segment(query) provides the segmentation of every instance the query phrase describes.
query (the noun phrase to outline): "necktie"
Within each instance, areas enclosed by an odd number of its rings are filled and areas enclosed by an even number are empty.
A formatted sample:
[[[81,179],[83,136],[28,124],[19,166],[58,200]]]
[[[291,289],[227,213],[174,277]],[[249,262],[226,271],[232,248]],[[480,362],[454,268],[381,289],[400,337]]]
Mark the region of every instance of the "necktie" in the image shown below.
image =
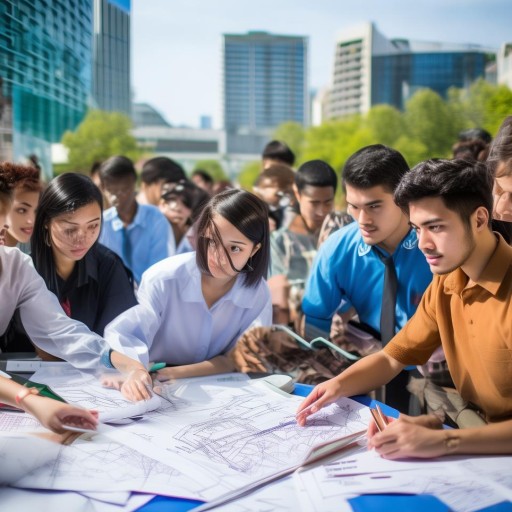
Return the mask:
[[[381,340],[384,347],[395,335],[395,317],[397,286],[397,279],[396,272],[392,256],[386,257],[379,252],[379,256],[385,267],[384,283],[382,297],[380,324]]]
[[[122,258],[126,266],[131,270],[132,268],[132,250],[131,243],[128,232],[126,227],[123,227],[122,232]]]

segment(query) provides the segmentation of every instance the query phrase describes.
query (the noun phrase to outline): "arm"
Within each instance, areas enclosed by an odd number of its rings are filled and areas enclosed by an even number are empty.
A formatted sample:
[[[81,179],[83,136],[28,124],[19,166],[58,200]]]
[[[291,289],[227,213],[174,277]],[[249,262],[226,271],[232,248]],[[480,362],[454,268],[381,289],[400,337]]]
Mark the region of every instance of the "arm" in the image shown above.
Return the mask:
[[[235,366],[231,358],[226,355],[219,355],[209,360],[198,363],[165,368],[157,372],[157,379],[160,381],[165,381],[175,379],[194,377],[204,376],[231,372],[235,371]]]
[[[66,432],[62,425],[67,425],[87,429],[96,429],[98,421],[98,413],[75,406],[54,400],[49,398],[30,393],[28,389],[10,380],[0,376],[0,401],[21,408],[36,417],[43,426],[57,433],[62,434]],[[18,396],[18,404],[15,398]]]
[[[383,432],[376,433],[370,438],[368,447],[373,448],[386,459],[396,459],[409,457],[430,458],[451,454],[512,454],[512,419],[475,428],[448,430],[441,429],[440,420],[436,424],[433,420],[427,421],[428,416],[421,416],[413,419],[402,414],[399,419],[389,424]]]
[[[359,394],[364,394],[385,384],[397,375],[405,366],[383,352],[379,351],[358,361],[336,377],[316,386],[310,394],[299,407],[297,414],[297,420],[300,425],[305,426],[307,417],[329,404],[342,397],[347,397]]]

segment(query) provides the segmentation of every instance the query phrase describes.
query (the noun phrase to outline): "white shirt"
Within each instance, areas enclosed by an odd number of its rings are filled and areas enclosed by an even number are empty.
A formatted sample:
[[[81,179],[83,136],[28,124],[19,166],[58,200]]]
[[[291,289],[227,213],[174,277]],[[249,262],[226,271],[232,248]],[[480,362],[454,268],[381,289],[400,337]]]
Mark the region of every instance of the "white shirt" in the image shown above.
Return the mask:
[[[92,332],[82,323],[68,317],[61,307],[56,296],[48,290],[44,281],[31,264],[32,260],[16,248],[10,248],[2,246],[0,252],[0,333],[4,334],[16,309],[19,308],[21,320],[27,333],[35,345],[46,352],[69,362],[78,368],[87,369],[95,368],[100,366],[101,356],[109,348],[103,339],[98,335]]]
[[[254,288],[243,287],[244,275],[239,275],[230,291],[209,308],[204,299],[201,286],[201,274],[196,264],[196,252],[191,252],[164,259],[145,272],[138,293],[139,304],[125,311],[110,323],[105,330],[105,338],[112,347],[147,365],[149,361],[180,365],[202,362],[229,351],[244,331],[251,327],[272,325],[272,308],[270,294],[266,281],[262,279]]]

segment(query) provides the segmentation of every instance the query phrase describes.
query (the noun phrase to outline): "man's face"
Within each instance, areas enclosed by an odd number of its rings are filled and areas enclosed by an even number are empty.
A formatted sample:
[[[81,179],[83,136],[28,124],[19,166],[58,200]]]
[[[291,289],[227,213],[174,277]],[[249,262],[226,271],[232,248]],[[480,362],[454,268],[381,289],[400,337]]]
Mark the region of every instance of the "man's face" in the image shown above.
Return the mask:
[[[346,198],[349,213],[358,224],[364,242],[370,245],[377,245],[392,253],[409,229],[407,218],[393,200],[393,193],[381,185],[366,189],[357,188],[346,184]]]
[[[419,249],[423,252],[432,272],[436,274],[446,274],[465,264],[476,248],[475,238],[471,228],[464,224],[459,214],[447,208],[440,197],[429,197],[410,203],[410,223],[417,232]]]
[[[318,187],[306,185],[300,192],[294,187],[296,197],[300,207],[300,212],[308,228],[314,232],[320,229],[326,216],[333,210],[334,204],[334,198],[335,192],[333,187]]]
[[[131,212],[135,202],[135,186],[136,182],[135,178],[131,176],[126,176],[128,177],[103,180],[102,184],[104,193],[110,205],[115,207],[120,215]]]
[[[292,194],[291,189],[285,189],[281,188],[276,180],[267,178],[261,180],[260,184],[256,187],[254,187],[254,193],[257,195],[265,202],[269,205],[275,208],[279,207],[284,198]]]

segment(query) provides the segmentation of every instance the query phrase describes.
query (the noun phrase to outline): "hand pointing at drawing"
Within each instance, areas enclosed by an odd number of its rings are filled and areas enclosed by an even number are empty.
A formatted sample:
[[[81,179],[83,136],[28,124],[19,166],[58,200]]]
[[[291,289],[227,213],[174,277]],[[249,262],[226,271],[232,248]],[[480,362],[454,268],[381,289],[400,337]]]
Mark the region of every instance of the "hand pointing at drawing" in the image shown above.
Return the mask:
[[[338,378],[336,377],[318,385],[314,389],[302,403],[297,411],[296,416],[298,424],[304,427],[308,416],[315,413],[325,406],[335,401],[343,395],[339,383]]]

